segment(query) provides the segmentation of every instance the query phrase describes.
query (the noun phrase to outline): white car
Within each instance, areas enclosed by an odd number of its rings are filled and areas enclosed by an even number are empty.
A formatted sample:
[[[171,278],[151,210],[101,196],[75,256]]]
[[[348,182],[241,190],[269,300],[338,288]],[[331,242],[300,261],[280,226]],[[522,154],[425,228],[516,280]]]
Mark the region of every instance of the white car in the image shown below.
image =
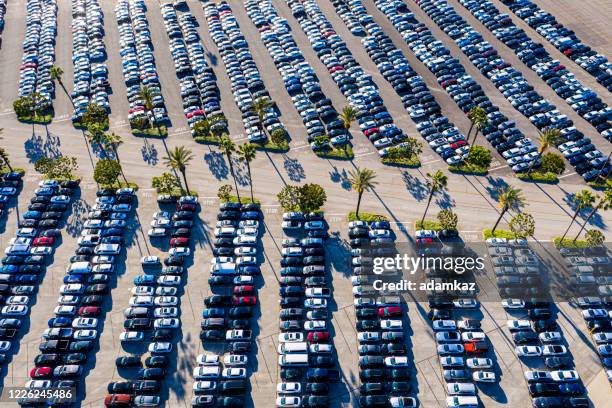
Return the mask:
[[[281,396],[276,398],[276,407],[281,408],[298,408],[302,406],[302,402],[301,397],[291,396]]]
[[[448,396],[446,399],[446,404],[447,408],[477,408],[479,405],[478,398],[475,396]]]
[[[515,349],[517,356],[522,357],[538,357],[542,355],[542,348],[538,346],[517,346]]]
[[[457,329],[456,321],[452,320],[435,320],[432,325],[434,331],[453,331]]]
[[[462,332],[461,337],[463,342],[481,342],[486,341],[486,335],[484,332],[478,331],[470,331],[468,332]]]
[[[308,321],[304,321],[303,326],[304,330],[309,331],[326,330],[326,321],[324,320],[312,320]]]
[[[327,308],[327,300],[322,298],[308,298],[304,300],[304,306],[305,308],[316,309],[323,309]]]
[[[221,369],[220,366],[197,366],[199,367],[194,367],[193,371],[193,375],[194,379],[198,380],[205,379],[218,379],[221,373]]]
[[[193,385],[192,388],[195,393],[208,393],[215,392],[217,388],[217,382],[215,381],[199,381],[195,380]]]
[[[9,316],[22,316],[27,314],[28,312],[28,307],[24,305],[6,305],[8,306],[3,306],[0,312],[2,315]]]
[[[544,357],[561,356],[567,354],[567,348],[563,345],[546,345],[542,347],[542,353]]]
[[[178,308],[176,307],[160,307],[154,309],[154,318],[158,319],[161,318],[177,318],[178,316]]]
[[[152,286],[136,286],[131,289],[131,291],[132,295],[139,296],[153,296],[156,289]]]
[[[222,372],[222,378],[227,379],[242,379],[246,378],[246,370],[245,368],[237,367],[234,367],[230,368],[224,368]]]
[[[6,352],[10,350],[11,346],[11,342],[9,341],[0,341],[0,352]]]
[[[402,320],[394,319],[385,319],[380,321],[380,326],[381,330],[397,331],[401,331],[403,329],[403,325]]]
[[[256,247],[242,246],[234,249],[234,255],[237,256],[256,256],[258,251]]]
[[[72,327],[78,329],[93,329],[97,327],[98,323],[98,319],[94,318],[90,318],[80,317],[75,319],[74,319],[72,323]]]
[[[157,306],[177,306],[178,304],[178,297],[174,296],[160,296],[154,298],[154,305]]]
[[[160,258],[157,256],[143,256],[141,259],[141,265],[159,265],[160,263]]]
[[[538,335],[539,340],[543,343],[559,342],[562,341],[562,336],[560,332],[552,331],[548,331],[550,332],[543,332]]]
[[[177,286],[181,284],[181,278],[180,276],[170,275],[162,275],[157,278],[157,282],[159,285],[166,286]]]
[[[282,248],[281,254],[284,256],[294,257],[303,256],[303,248],[301,247],[285,247],[287,248]]]
[[[76,340],[93,340],[97,338],[97,330],[85,329],[81,329],[83,330],[76,330],[73,335],[73,339]]]
[[[495,373],[491,371],[477,371],[473,373],[472,372],[472,377],[473,381],[478,382],[484,382],[489,383],[496,382],[497,380]]]
[[[529,330],[531,329],[531,324],[529,320],[508,320],[507,322],[507,326],[510,331],[514,331]]]
[[[556,371],[552,371],[550,372],[550,376],[554,382],[570,382],[577,381],[579,380],[579,376],[576,370],[558,370]]]
[[[415,398],[411,397],[398,396],[394,396],[389,398],[389,401],[391,408],[416,408],[417,406],[417,402]]]
[[[20,296],[11,296],[6,300],[6,304],[11,305],[28,305],[29,303],[30,298],[27,296],[22,295]]]
[[[287,333],[282,333],[278,335],[278,339],[279,343],[304,342],[304,334],[300,332],[289,332]]]
[[[248,357],[245,355],[231,354],[225,356],[223,362],[225,367],[240,366],[244,366],[246,365],[248,361]]]
[[[474,384],[468,383],[460,383],[454,382],[456,383],[448,383],[446,387],[447,389],[447,394],[451,396],[458,395],[476,395],[476,388]]]
[[[454,367],[464,367],[465,365],[465,361],[463,357],[449,356],[445,356],[447,357],[440,357],[439,362],[440,360],[440,363],[443,368]]]
[[[521,309],[525,308],[525,303],[523,300],[519,299],[515,299],[509,298],[511,299],[503,299],[502,302],[502,306],[506,309]]]
[[[507,245],[507,239],[505,238],[490,238],[486,240],[487,245],[492,246],[503,246]]]
[[[388,356],[390,357],[385,357],[384,362],[386,367],[407,367],[408,365],[408,358],[404,356]]]
[[[154,321],[154,328],[159,329],[167,328],[176,329],[180,326],[180,322],[179,319],[175,318],[159,318]]]
[[[237,230],[237,235],[240,236],[251,236],[255,237],[258,236],[259,232],[258,228],[252,227],[245,227]]]
[[[479,302],[476,300],[471,298],[466,298],[462,299],[458,299],[453,301],[453,302],[454,307],[468,309],[478,308]]]
[[[186,257],[190,256],[191,252],[190,248],[186,247],[172,247],[168,252],[169,256],[182,257]]]
[[[173,348],[171,343],[167,342],[154,342],[148,345],[148,351],[153,354],[168,354],[171,352]]]
[[[168,230],[164,228],[154,228],[148,230],[147,235],[150,237],[162,237],[167,235],[168,234]]]
[[[199,355],[198,355],[196,360],[199,366],[207,366],[211,365],[218,366],[220,362],[220,359],[219,355],[213,354],[201,354]]]
[[[144,333],[139,331],[138,332],[134,331],[130,331],[126,332],[122,332],[120,335],[120,341],[127,342],[139,342],[143,340],[144,338]]]
[[[467,367],[471,369],[485,369],[492,368],[493,366],[493,362],[491,359],[487,358],[467,358],[466,363]]]
[[[285,383],[281,383],[277,384],[277,393],[280,394],[297,394],[301,393],[301,383],[297,382],[287,382]]]

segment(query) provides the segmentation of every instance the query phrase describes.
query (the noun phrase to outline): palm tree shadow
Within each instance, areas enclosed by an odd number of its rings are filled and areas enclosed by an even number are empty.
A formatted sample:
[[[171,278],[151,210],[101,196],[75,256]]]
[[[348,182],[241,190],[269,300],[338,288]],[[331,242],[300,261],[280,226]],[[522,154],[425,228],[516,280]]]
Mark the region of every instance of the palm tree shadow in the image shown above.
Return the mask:
[[[335,183],[340,183],[341,187],[345,190],[350,191],[351,189],[351,184],[346,169],[344,169],[340,172],[337,167],[329,162],[333,170],[329,173],[331,181]]]
[[[576,193],[565,192],[565,196],[562,200],[571,208],[572,212],[571,217],[577,208],[577,202],[575,201]],[[589,225],[590,224],[605,230],[606,224],[599,212],[595,212],[589,221]],[[592,210],[593,209],[586,208],[581,210],[578,214],[577,219],[581,219],[584,221],[588,217]]]
[[[485,186],[485,189],[493,200],[498,201],[499,197],[499,191],[504,189],[509,186],[507,182],[503,179],[499,177],[495,178],[491,176],[487,176],[486,179],[490,186]]]
[[[299,182],[306,177],[303,166],[299,163],[298,159],[289,157],[284,152],[282,155],[284,161],[283,165],[288,175],[290,180],[295,182]]]
[[[455,200],[449,195],[447,191],[443,191],[438,193],[438,197],[436,200],[436,204],[442,209],[449,209],[455,207]]]
[[[42,134],[37,134],[33,127],[32,136],[24,142],[24,147],[27,159],[33,163],[44,157],[52,159],[62,156],[60,149],[61,141],[59,137],[50,133],[47,129],[45,138]]]
[[[227,179],[229,174],[229,168],[222,153],[213,151],[204,154],[204,159],[215,178],[219,180]]]
[[[413,197],[416,201],[421,201],[427,198],[429,192],[427,186],[423,181],[406,171],[402,172],[402,178],[408,191]]]
[[[159,160],[158,157],[158,152],[154,144],[148,142],[145,137],[143,146],[141,148],[141,153],[144,161],[148,164],[153,166],[157,164]]]
[[[246,165],[243,161],[232,157],[232,161],[234,169],[234,175],[238,184],[241,186],[249,186],[250,182]]]

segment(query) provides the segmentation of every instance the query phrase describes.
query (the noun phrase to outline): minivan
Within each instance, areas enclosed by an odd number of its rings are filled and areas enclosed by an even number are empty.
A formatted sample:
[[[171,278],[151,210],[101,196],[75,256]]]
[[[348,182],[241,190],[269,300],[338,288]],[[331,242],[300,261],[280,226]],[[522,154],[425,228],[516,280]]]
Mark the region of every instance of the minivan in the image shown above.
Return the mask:
[[[76,274],[90,274],[92,271],[92,266],[90,262],[84,261],[86,262],[77,262],[73,263],[67,268],[67,272],[69,275]]]
[[[279,356],[278,360],[278,364],[282,367],[293,366],[307,366],[309,362],[308,355],[307,353],[297,353],[295,354],[287,354]]]
[[[284,355],[284,354],[301,353],[308,353],[308,344],[305,342],[293,342],[291,343],[280,343],[278,346],[278,353]]]

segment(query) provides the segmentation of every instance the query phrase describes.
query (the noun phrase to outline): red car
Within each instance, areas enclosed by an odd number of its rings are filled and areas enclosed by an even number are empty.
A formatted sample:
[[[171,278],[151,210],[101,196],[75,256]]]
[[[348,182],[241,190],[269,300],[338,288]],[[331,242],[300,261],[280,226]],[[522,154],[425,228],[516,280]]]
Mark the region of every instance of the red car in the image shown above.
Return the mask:
[[[46,378],[51,376],[53,370],[49,367],[34,367],[30,372],[30,377],[34,379]]]
[[[52,237],[38,237],[33,240],[32,245],[35,246],[50,246],[54,244],[54,238]]]
[[[106,407],[130,407],[132,403],[132,396],[129,394],[108,394],[105,398],[104,403]]]
[[[328,341],[329,337],[329,332],[325,331],[321,332],[316,331],[314,332],[309,332],[307,336],[308,341],[311,342],[317,343],[318,342],[324,342]]]
[[[78,315],[81,316],[90,317],[97,316],[100,314],[101,308],[96,306],[83,306],[85,307],[80,307],[78,310]]]
[[[450,146],[453,149],[457,149],[461,147],[466,145],[467,143],[467,142],[463,140],[459,140],[459,141],[451,143]]]
[[[378,132],[378,128],[374,127],[372,128],[370,128],[363,131],[365,132],[363,132],[365,136],[369,136],[374,134]]]
[[[172,238],[170,241],[170,245],[173,247],[185,247],[189,245],[189,238],[185,237],[178,237],[176,238]]]
[[[416,240],[416,244],[421,245],[425,245],[433,243],[435,241],[431,238],[420,238]]]
[[[402,308],[398,306],[391,306],[387,307],[381,307],[378,309],[378,313],[379,317],[394,317],[401,316],[402,310]]]
[[[176,206],[176,210],[179,211],[192,211],[192,212],[196,210],[196,206],[194,204],[184,203],[186,204],[181,204]]]
[[[486,342],[469,342],[464,344],[464,346],[465,352],[469,353],[478,354],[486,353],[488,350],[488,346]]]
[[[241,296],[239,297],[234,297],[233,300],[233,305],[238,306],[253,306],[256,304],[257,298],[254,296]]]
[[[254,290],[254,286],[250,285],[244,285],[240,286],[235,286],[234,289],[234,295],[240,295],[244,296],[253,294]]]

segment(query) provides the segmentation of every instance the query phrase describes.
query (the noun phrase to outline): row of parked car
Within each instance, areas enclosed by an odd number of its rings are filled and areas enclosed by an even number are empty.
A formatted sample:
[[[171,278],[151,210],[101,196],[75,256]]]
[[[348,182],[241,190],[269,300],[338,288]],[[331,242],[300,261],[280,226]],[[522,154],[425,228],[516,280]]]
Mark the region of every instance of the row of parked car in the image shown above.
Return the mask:
[[[293,38],[287,20],[279,16],[276,9],[269,0],[252,0],[245,3],[246,10],[254,25],[258,28],[262,40],[273,60],[277,69],[282,77],[286,89],[290,96],[293,104],[300,115],[307,131],[307,138],[313,150],[329,149],[331,147],[338,147],[349,143],[350,137],[329,98],[327,98],[312,67],[306,60]],[[315,142],[315,138],[327,135],[330,142]]]
[[[438,26],[450,36],[483,74],[489,78],[515,108],[529,119],[534,126],[541,130],[548,128],[558,128],[563,136],[557,143],[561,143],[583,139],[584,135],[575,128],[572,121],[565,115],[561,114],[552,103],[544,99],[524,77],[520,72],[501,58],[495,48],[489,43],[471,26],[444,0],[425,0],[417,3],[432,19]],[[525,139],[518,129],[515,133],[503,133],[498,137],[483,132],[516,172],[528,170],[534,160],[539,164],[540,156],[536,147],[531,140]],[[607,159],[591,142],[574,149],[569,153],[563,153],[568,160],[587,181],[594,179],[603,171],[607,174],[609,170],[605,168]],[[572,74],[564,73],[564,78],[570,78]],[[554,68],[555,72],[562,68]]]
[[[315,1],[309,0],[286,0],[294,16],[307,36],[312,47],[351,106],[357,110],[357,119],[360,131],[373,143],[381,157],[386,156],[390,147],[396,146],[401,147],[407,136],[394,123],[393,119],[384,104],[378,89],[371,76],[365,72],[355,59],[344,41],[335,31],[332,25]]]
[[[260,274],[259,259],[260,242],[259,244],[261,212],[259,204],[244,204],[229,202],[220,205],[215,228],[213,232],[215,239],[213,250],[214,257],[211,261],[209,283],[214,294],[204,299],[205,308],[202,314],[200,337],[205,347],[208,342],[228,342],[228,353],[223,356],[215,354],[200,354],[197,359],[198,366],[192,371],[194,376],[192,407],[241,407],[245,400],[243,396],[248,390],[248,376],[247,366],[252,349],[252,344],[255,340],[251,326],[257,304],[256,279]]]
[[[195,124],[200,121],[216,117],[224,119],[215,122],[209,121],[212,132],[222,133],[227,130],[227,124],[220,106],[219,93],[214,72],[205,58],[205,51],[196,27],[197,21],[190,11],[178,14],[177,10],[184,9],[184,5],[176,8],[170,3],[164,3],[160,5],[166,31],[169,38],[169,45],[180,87],[180,92],[183,102],[183,110],[192,132]]]
[[[129,355],[116,357],[116,365],[119,372],[126,370],[125,378],[135,374],[136,378],[126,381],[112,382],[107,385],[108,394],[105,401],[108,406],[140,406],[155,407],[161,404],[160,394],[162,381],[166,375],[166,369],[171,360],[170,354],[174,349],[172,341],[180,327],[180,316],[179,293],[185,271],[183,264],[186,257],[191,255],[190,241],[189,237],[194,214],[197,210],[197,198],[188,196],[180,197],[173,212],[159,211],[153,214],[152,228],[177,231],[181,229],[187,230],[178,236],[170,238],[168,256],[162,264],[158,256],[144,256],[141,260],[143,273],[135,277],[128,308],[124,312],[124,331],[119,335],[123,348],[129,351]],[[162,235],[148,234],[153,241],[157,237],[167,237],[167,232]],[[149,353],[143,363],[141,352],[145,352],[144,346]],[[135,373],[130,368],[139,370]]]
[[[121,190],[99,190],[96,204],[88,215],[78,240],[78,248],[67,267],[54,315],[48,322],[48,328],[43,333],[39,349],[40,353],[34,358],[34,366],[30,373],[31,380],[24,386],[34,390],[44,390],[50,388],[78,388],[81,379],[85,377],[84,368],[88,360],[87,353],[92,350],[99,336],[99,317],[101,313],[104,296],[108,294],[111,284],[110,276],[114,273],[116,258],[121,252],[123,241],[122,237],[134,197],[134,191],[130,189]],[[69,401],[58,400],[57,406],[71,405]]]
[[[370,57],[377,66],[382,75],[393,87],[400,97],[405,108],[416,125],[418,131],[430,146],[434,150],[449,164],[457,164],[464,160],[469,150],[465,137],[453,123],[441,113],[441,108],[430,91],[422,78],[413,70],[403,52],[395,46],[390,38],[374,20],[360,0],[354,1],[335,0],[333,4],[337,12],[349,28],[354,31],[358,29],[358,33],[365,36],[361,41]]]
[[[573,361],[564,337],[553,316],[553,303],[546,288],[541,283],[545,277],[539,257],[529,246],[526,240],[507,240],[503,238],[487,239],[488,252],[491,257],[499,293],[503,299],[502,304],[507,313],[520,315],[518,319],[509,319],[506,325],[514,341],[516,355],[531,367],[542,367],[535,370],[526,370],[524,374],[532,401],[533,407],[589,407],[588,399],[584,396],[586,390],[573,366]]]
[[[27,324],[27,317],[30,305],[34,303],[38,284],[52,255],[60,233],[58,226],[69,207],[73,190],[65,185],[60,189],[57,182],[50,180],[41,183],[30,203],[27,210],[18,221],[18,229],[15,237],[10,240],[0,268],[0,365],[9,362],[8,354],[12,348],[12,342],[17,340],[20,327]],[[10,184],[1,188],[5,190],[11,188],[14,192],[21,184],[21,173],[10,173],[3,175],[3,185]]]
[[[529,0],[502,0],[516,16],[522,19],[560,51],[579,65],[595,78],[595,79],[612,93],[612,65],[608,60],[606,56],[599,53],[594,50],[589,46],[583,43],[574,31],[564,26],[550,13],[542,9],[536,4]]]
[[[7,0],[0,0],[0,47],[2,44],[2,33],[4,28],[5,22],[5,16],[7,8]]]
[[[80,122],[89,104],[95,104],[110,112],[108,89],[110,85],[108,81],[108,68],[104,62],[107,58],[104,41],[104,18],[102,10],[97,0],[72,0],[72,46],[74,70],[72,100],[74,111],[72,118],[72,122]]]
[[[502,42],[514,51],[519,58],[541,78],[581,116],[597,129],[601,133],[605,132],[609,137],[612,132],[612,109],[599,97],[595,91],[584,86],[575,77],[559,60],[554,60],[542,45],[537,43],[530,38],[525,31],[516,26],[509,15],[500,13],[499,9],[490,1],[461,0],[460,3],[465,7],[480,21]],[[440,4],[445,4],[447,0],[443,0]],[[460,24],[454,28],[458,29]]]
[[[119,28],[120,54],[122,61],[122,70],[126,87],[129,106],[128,119],[132,121],[137,118],[144,118],[155,124],[162,124],[168,120],[167,112],[164,99],[161,92],[161,86],[155,63],[151,38],[146,12],[145,0],[120,0],[115,7],[116,20]],[[148,113],[145,108],[145,102],[141,96],[142,87],[147,87],[153,94],[152,100],[153,110]]]
[[[20,188],[21,188],[23,175],[18,172],[9,172],[0,174],[0,221],[6,217],[8,213],[8,210],[12,197],[16,197]]]
[[[506,117],[499,109],[485,94],[481,86],[467,73],[459,60],[451,56],[450,52],[441,41],[437,40],[422,22],[418,21],[403,2],[396,0],[378,0],[374,2],[380,11],[384,13],[401,35],[414,53],[436,77],[440,85],[453,99],[460,109],[467,114],[473,107],[479,107],[487,111],[487,125],[480,131],[487,139],[500,153],[515,148],[522,148],[508,164],[515,171],[525,171],[538,156],[532,153],[537,149],[532,141],[524,136],[516,126],[515,122]],[[420,130],[423,126],[419,124],[416,128]],[[427,128],[431,125],[426,120]],[[433,133],[432,129],[425,130]],[[433,146],[437,148],[435,140]]]
[[[580,292],[572,304],[581,309],[581,313],[592,339],[595,344],[595,349],[600,358],[602,366],[606,369],[608,380],[612,383],[612,314],[611,310],[612,280],[610,273],[612,265],[612,260],[603,247],[592,247],[584,249],[565,248],[561,249],[566,265],[571,271],[575,280],[575,288],[579,288]]]
[[[242,115],[243,122],[249,142],[263,142],[267,139],[267,135],[278,129],[286,130],[279,118],[276,106],[271,106],[261,119],[254,110],[254,105],[261,98],[272,102],[270,96],[250,51],[246,40],[229,5],[225,0],[219,3],[205,2],[203,6],[210,34],[218,49],[231,82],[234,100]]]
[[[387,271],[382,275],[373,275],[372,270],[373,257],[391,257],[396,254],[395,243],[395,236],[388,221],[380,221],[369,223],[362,221],[349,222],[348,234],[351,251],[352,282],[355,308],[360,374],[359,401],[360,407],[417,407],[416,399],[407,395],[412,392],[412,362],[408,360],[409,351],[405,342],[404,332],[407,327],[405,304],[400,297],[390,292],[385,292],[374,289],[374,280],[390,278],[396,271]]]
[[[280,370],[280,381],[277,385],[276,407],[328,407],[329,382],[335,381],[339,375],[335,368],[337,358],[330,333],[331,317],[332,287],[326,267],[326,253],[324,242],[327,235],[327,226],[322,213],[304,214],[300,212],[283,213],[283,230],[289,236],[283,240],[281,252],[279,329],[278,362]],[[325,378],[317,380],[317,376]]]
[[[51,107],[52,100],[55,96],[55,85],[50,75],[50,68],[54,65],[55,57],[55,38],[57,34],[57,0],[26,0],[26,30],[23,45],[23,52],[18,94],[22,98],[38,92],[39,97],[36,102],[38,110],[43,110]]]

